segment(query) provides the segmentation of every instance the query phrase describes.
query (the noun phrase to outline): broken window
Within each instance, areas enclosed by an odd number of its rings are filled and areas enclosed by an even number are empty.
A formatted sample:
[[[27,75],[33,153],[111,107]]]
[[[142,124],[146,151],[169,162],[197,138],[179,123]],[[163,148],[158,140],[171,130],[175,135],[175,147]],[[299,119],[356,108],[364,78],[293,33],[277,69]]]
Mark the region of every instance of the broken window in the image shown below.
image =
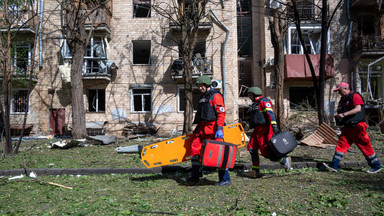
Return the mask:
[[[290,107],[291,109],[306,110],[315,109],[316,107],[315,95],[314,91],[314,87],[289,87],[289,93]]]
[[[105,89],[88,89],[88,111],[91,112],[105,112]]]
[[[133,64],[149,64],[151,63],[150,59],[151,49],[151,41],[149,40],[135,40],[137,41],[132,41],[133,45]]]
[[[309,54],[320,54],[320,50],[321,42],[320,38],[321,34],[321,26],[319,25],[312,25],[310,26],[302,26],[301,29],[305,45],[303,47],[301,43],[295,26],[293,26],[289,27],[288,31],[286,52],[289,54],[304,54],[304,47],[309,50]],[[328,45],[329,43],[329,33],[328,35]]]
[[[211,60],[206,57],[206,42],[205,40],[201,40],[196,43],[196,45],[193,54],[193,61],[192,59],[193,67],[193,74],[202,74],[200,73],[207,74],[212,74],[212,67]],[[178,68],[182,69],[182,46],[179,46],[179,60],[176,60],[173,65],[174,65],[175,69]]]
[[[237,32],[238,38],[238,56],[243,57],[248,57],[252,55],[252,26],[251,15],[247,14],[246,15],[240,16],[237,17],[237,24],[238,34]]]
[[[178,91],[178,112],[184,112],[185,110],[185,90],[183,86],[179,86]],[[201,94],[198,88],[196,87],[194,87],[192,91],[193,96],[192,100],[193,106],[194,111],[197,111],[198,107],[198,103],[200,98],[201,98]]]
[[[90,40],[89,45],[87,46],[84,58],[83,72],[87,74],[98,73],[107,73],[106,61],[107,59],[103,37],[97,36],[93,36]]]
[[[136,17],[151,17],[151,1],[149,0],[134,0],[133,3],[133,16]]]
[[[29,110],[28,102],[29,98],[28,90],[26,89],[20,89],[16,90],[12,90],[11,97],[11,113],[15,114],[20,113],[28,112]]]
[[[132,88],[131,91],[131,112],[151,112],[152,110],[152,89],[150,88]]]
[[[96,73],[99,74],[110,74],[111,65],[113,61],[108,60],[106,53],[106,39],[102,36],[91,36],[90,40],[85,52],[84,59],[83,70],[83,74],[91,75]],[[61,54],[64,60],[64,63],[68,63],[71,64],[72,57],[70,51],[67,41],[63,40],[61,50]]]
[[[13,47],[12,52],[12,64],[15,70],[15,74],[19,74],[17,75],[23,74],[27,74],[28,67],[30,64],[31,55],[32,50],[31,48],[31,44],[27,44],[25,45],[17,45]]]

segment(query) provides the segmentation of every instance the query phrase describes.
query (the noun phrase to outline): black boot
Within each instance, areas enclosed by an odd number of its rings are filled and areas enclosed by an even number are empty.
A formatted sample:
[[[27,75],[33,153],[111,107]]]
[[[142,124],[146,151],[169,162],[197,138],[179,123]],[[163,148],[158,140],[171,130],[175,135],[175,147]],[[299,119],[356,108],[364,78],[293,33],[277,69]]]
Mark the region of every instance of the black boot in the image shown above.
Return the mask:
[[[199,178],[202,177],[202,166],[200,165],[198,156],[194,156],[191,158],[192,166],[191,177],[187,178],[186,181],[189,182],[195,182],[195,183],[199,182]]]

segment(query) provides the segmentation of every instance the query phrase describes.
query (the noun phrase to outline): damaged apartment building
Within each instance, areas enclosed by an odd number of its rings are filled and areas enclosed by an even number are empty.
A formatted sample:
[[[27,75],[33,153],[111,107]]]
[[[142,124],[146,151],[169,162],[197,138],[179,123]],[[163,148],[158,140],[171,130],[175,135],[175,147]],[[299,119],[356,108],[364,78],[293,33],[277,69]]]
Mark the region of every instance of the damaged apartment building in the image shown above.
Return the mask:
[[[183,127],[184,117],[184,69],[177,41],[180,35],[180,29],[171,21],[158,14],[153,8],[154,0],[110,0],[107,8],[99,10],[85,55],[82,76],[87,131],[92,135],[103,133],[121,135],[131,125],[141,125],[147,130],[163,135],[181,131]],[[215,88],[223,93],[227,111],[226,124],[241,122],[246,126],[246,111],[251,103],[247,97],[246,90],[255,85],[261,87],[266,96],[274,100],[275,94],[274,50],[271,41],[271,34],[269,24],[271,10],[284,8],[285,4],[275,0],[258,1],[244,0],[209,0],[205,9],[208,16],[199,27],[198,42],[194,51],[193,68],[193,80],[202,75],[209,75],[216,83]],[[22,124],[25,112],[28,113],[27,124],[34,133],[62,135],[70,131],[72,120],[72,110],[70,94],[70,79],[69,72],[72,58],[66,40],[62,34],[63,18],[57,1],[49,0],[35,1],[41,12],[34,19],[36,23],[32,26],[27,6],[15,12],[22,13],[24,20],[18,33],[22,35],[19,41],[14,42],[12,60],[16,75],[31,66],[32,58],[37,62],[34,67],[32,79],[33,87],[30,93],[25,85],[16,82],[12,87],[11,102],[11,123],[15,128]],[[336,84],[342,81],[350,83],[353,89],[362,92],[367,101],[374,101],[372,108],[381,106],[379,102],[384,96],[382,63],[384,62],[384,51],[382,43],[382,12],[380,0],[345,0],[335,14],[328,32],[325,91],[325,105],[326,113],[331,121],[339,96],[331,91]],[[311,76],[298,35],[295,24],[288,22],[284,35],[284,103],[287,117],[300,110],[315,108],[314,90]],[[319,70],[321,25],[317,1],[305,0],[296,0],[301,18],[301,30],[317,75]],[[192,91],[195,110],[200,94],[196,86]],[[193,2],[192,0],[176,0],[180,10]],[[339,1],[329,0],[329,12],[333,11]],[[373,115],[374,122],[381,118],[375,108],[369,115]],[[293,12],[286,8],[286,17],[293,17]],[[88,30],[92,26],[91,16],[87,23]]]
[[[285,7],[289,1],[268,0],[264,2],[244,0],[238,0],[237,10],[238,18],[238,48],[239,98],[240,104],[239,109],[240,119],[246,119],[247,101],[243,101],[245,89],[253,84],[262,88],[265,95],[273,100],[275,95],[274,49],[271,40],[270,22],[272,10],[279,10],[285,14],[286,28],[284,32],[284,104],[286,117],[299,112],[316,110],[314,89],[310,70],[304,54],[304,47],[310,51],[310,58],[318,78],[319,73],[321,36],[321,18],[320,14],[321,1],[303,0],[295,0],[300,17],[301,31],[305,42],[304,46],[300,42],[296,26],[293,22],[294,14],[292,8]],[[381,0],[352,0],[343,2],[335,12],[329,28],[327,38],[324,92],[325,90],[324,109],[329,121],[333,124],[333,116],[340,96],[331,90],[340,82],[350,83],[352,90],[362,93],[367,103],[367,119],[370,125],[376,125],[382,117],[381,110],[384,90],[383,86],[384,82],[382,68],[383,58],[383,21]],[[332,15],[339,1],[335,0],[328,0],[328,16]]]
[[[92,14],[87,21],[86,26],[88,30],[93,29],[84,57],[84,64],[82,72],[86,125],[89,136],[100,133],[122,135],[126,128],[134,125],[159,134],[166,134],[182,131],[184,119],[184,106],[183,63],[180,57],[178,43],[180,28],[172,22],[159,14],[152,8],[155,0],[110,0],[106,9],[98,9],[96,19],[93,19],[96,13]],[[33,69],[33,87],[29,93],[27,85],[13,84],[11,98],[11,122],[13,129],[23,124],[24,113],[28,112],[27,123],[33,133],[63,135],[70,131],[72,120],[72,110],[70,90],[70,70],[72,59],[67,42],[62,32],[63,12],[57,1],[51,0],[34,1],[39,10],[34,23],[30,22],[32,7],[25,5],[15,5],[11,13],[23,14],[23,19],[13,26],[13,31],[24,37],[13,43],[13,65],[15,69],[15,75],[20,75],[23,70],[31,66],[32,59],[37,63]],[[232,54],[237,52],[236,1],[208,1],[205,10],[207,18],[200,22],[197,45],[194,53],[193,68],[193,80],[202,75],[209,75],[217,84],[216,88],[224,93],[227,110],[227,123],[234,123],[238,121],[238,114],[236,101],[238,96],[237,56]],[[180,0],[178,1],[160,1],[166,4],[177,3],[176,7],[180,10],[195,2],[200,11],[202,1]],[[194,105],[196,109],[200,93],[194,84]]]

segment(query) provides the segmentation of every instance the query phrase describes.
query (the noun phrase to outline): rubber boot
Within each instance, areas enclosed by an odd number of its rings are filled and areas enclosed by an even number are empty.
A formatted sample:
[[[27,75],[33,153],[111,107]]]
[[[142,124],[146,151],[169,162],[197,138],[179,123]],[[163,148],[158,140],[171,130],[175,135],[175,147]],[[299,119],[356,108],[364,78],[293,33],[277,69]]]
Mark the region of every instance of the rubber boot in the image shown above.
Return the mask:
[[[202,177],[202,166],[200,165],[198,156],[193,156],[191,159],[192,164],[191,177],[186,179],[187,182],[195,182],[195,183],[199,182],[199,178]]]
[[[366,172],[370,173],[376,173],[380,171],[381,171],[381,166],[379,161],[377,157],[376,158],[376,154],[374,154],[368,157],[366,157],[366,159],[368,163],[371,168]]]
[[[229,185],[231,184],[230,175],[228,169],[223,170],[219,169],[218,172],[219,178],[219,182],[214,184],[217,186],[222,186]]]
[[[338,172],[338,170],[340,162],[344,155],[344,153],[340,152],[335,152],[334,156],[333,157],[332,162],[328,164],[327,163],[323,163],[324,166],[330,171],[334,172]]]

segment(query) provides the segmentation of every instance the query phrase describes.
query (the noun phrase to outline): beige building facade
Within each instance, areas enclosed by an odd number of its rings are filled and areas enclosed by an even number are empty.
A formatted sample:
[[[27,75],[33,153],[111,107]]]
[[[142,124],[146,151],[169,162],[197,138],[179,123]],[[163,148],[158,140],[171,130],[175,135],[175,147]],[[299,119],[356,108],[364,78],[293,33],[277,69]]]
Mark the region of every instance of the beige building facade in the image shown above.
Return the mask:
[[[100,11],[84,61],[83,78],[87,128],[90,132],[111,134],[124,135],[127,125],[138,125],[155,130],[160,136],[182,131],[184,116],[184,102],[183,70],[179,52],[178,40],[179,30],[169,21],[152,8],[156,1],[150,0],[114,0],[108,3],[108,10]],[[223,93],[227,110],[226,124],[242,122],[246,128],[246,112],[250,104],[246,91],[250,86],[258,86],[262,88],[266,96],[274,100],[275,94],[274,49],[272,43],[269,23],[271,10],[286,7],[278,1],[253,1],[245,0],[231,1],[215,0],[208,3],[205,11],[208,15],[200,27],[197,46],[194,52],[194,79],[203,74],[211,76],[218,84],[217,89]],[[62,18],[56,1],[44,0],[35,3],[43,3],[44,12],[38,17],[42,20],[41,31],[30,31],[27,35],[32,42],[37,33],[41,33],[34,43],[20,45],[18,49],[30,56],[33,49],[39,66],[34,70],[35,76],[33,89],[28,97],[25,86],[17,86],[12,89],[11,121],[12,125],[20,125],[24,117],[24,109],[28,110],[27,124],[33,125],[33,132],[40,134],[64,134],[70,131],[72,120],[69,71],[71,58],[66,42],[62,35]],[[367,6],[363,11],[355,12],[364,4],[357,0],[343,2],[334,14],[328,33],[327,53],[325,91],[325,112],[332,123],[339,95],[331,91],[338,82],[348,82],[356,90],[369,95],[368,89],[373,89],[372,97],[382,98],[382,74],[380,65],[382,46],[377,45],[369,47],[370,33],[381,36],[381,8],[375,0],[368,1],[375,7]],[[284,101],[286,118],[298,113],[313,113],[315,109],[313,85],[305,60],[302,46],[299,41],[295,25],[289,21],[293,14],[286,9],[287,26],[284,32]],[[301,29],[317,72],[319,60],[321,23],[318,16],[319,12],[316,6],[308,1],[297,1],[299,11],[303,16]],[[377,84],[372,88],[368,87],[366,78],[369,71],[375,75],[374,80]],[[339,1],[329,0],[329,12],[333,13]],[[364,27],[370,24],[369,20],[374,20],[374,31]],[[198,100],[200,94],[196,88],[194,92],[194,102]],[[29,97],[29,107],[20,103]],[[368,67],[372,59],[378,61]],[[375,11],[375,16],[371,15],[371,10]]]
[[[83,70],[84,100],[86,111],[87,129],[98,129],[103,128],[106,134],[122,135],[127,124],[144,125],[149,128],[155,128],[158,134],[163,135],[182,130],[184,118],[183,89],[182,73],[178,75],[177,64],[180,56],[177,41],[177,30],[172,29],[171,22],[149,7],[155,2],[139,0],[114,0],[109,3],[109,11],[103,11],[101,18],[97,19],[85,57]],[[43,24],[41,28],[42,36],[41,57],[42,63],[38,70],[38,79],[29,96],[30,104],[28,110],[27,124],[34,124],[33,131],[37,133],[48,134],[63,134],[71,129],[72,113],[70,90],[70,78],[69,74],[71,59],[67,44],[61,33],[61,24],[60,9],[56,1],[44,0],[44,11],[42,15]],[[238,122],[237,98],[238,92],[237,61],[237,36],[236,1],[210,1],[206,7],[208,25],[201,29],[199,35],[199,41],[195,52],[196,70],[193,75],[194,79],[200,75],[206,73],[219,83],[217,89],[224,93],[227,110],[227,116],[226,120],[228,124]],[[22,110],[15,107],[12,117],[12,125],[21,124],[24,116]],[[197,87],[194,91],[194,99],[198,100],[199,94]],[[204,71],[199,71],[201,64],[205,67]],[[19,95],[13,93],[14,97]]]

